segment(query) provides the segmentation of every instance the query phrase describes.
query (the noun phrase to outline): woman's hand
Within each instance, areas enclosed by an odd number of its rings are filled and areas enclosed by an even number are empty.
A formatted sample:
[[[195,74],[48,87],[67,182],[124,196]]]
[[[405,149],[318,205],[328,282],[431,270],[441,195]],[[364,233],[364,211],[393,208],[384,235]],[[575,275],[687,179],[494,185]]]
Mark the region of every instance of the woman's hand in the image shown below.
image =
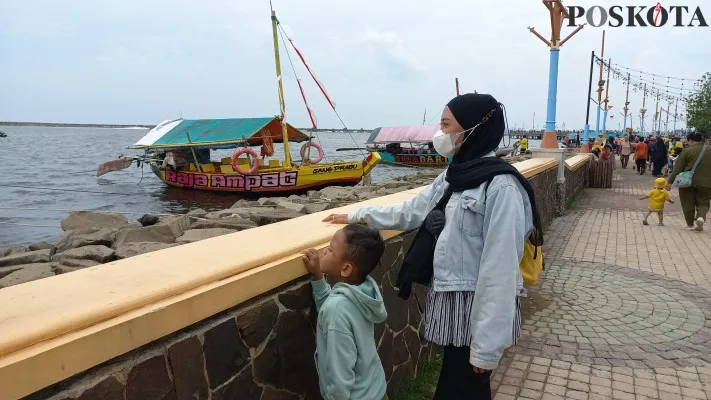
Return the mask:
[[[473,369],[476,374],[482,374],[488,372],[489,370],[484,369],[474,366],[472,366]]]
[[[323,222],[328,222],[334,224],[348,224],[348,215],[346,214],[332,214],[323,219]]]
[[[320,280],[323,278],[323,274],[320,268],[320,256],[319,251],[312,248],[313,249],[302,250],[302,258],[306,267],[308,271],[312,276],[314,280]]]

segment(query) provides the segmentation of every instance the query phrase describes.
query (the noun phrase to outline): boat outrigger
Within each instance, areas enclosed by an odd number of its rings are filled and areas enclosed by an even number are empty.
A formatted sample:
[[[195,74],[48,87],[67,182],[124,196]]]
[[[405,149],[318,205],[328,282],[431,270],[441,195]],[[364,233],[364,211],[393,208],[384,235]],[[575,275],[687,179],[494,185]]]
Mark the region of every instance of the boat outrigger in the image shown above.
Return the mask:
[[[357,184],[371,171],[380,160],[380,154],[370,153],[360,161],[323,162],[324,149],[309,136],[287,123],[284,117],[285,109],[279,53],[278,22],[274,9],[271,14],[278,92],[281,114],[273,117],[187,120],[181,119],[165,121],[152,129],[131,148],[146,150],[145,156],[125,157],[99,165],[97,176],[113,171],[128,168],[134,161],[147,164],[162,181],[171,186],[211,191],[266,195],[280,195],[329,186],[348,186]],[[210,150],[228,149],[237,148],[232,157],[224,157],[217,161],[211,161]],[[300,150],[301,161],[295,163],[290,152],[290,142],[304,142]],[[284,150],[284,160],[274,159],[274,144],[282,143]],[[313,78],[335,111],[335,107],[316,78]],[[261,146],[260,155],[249,146]],[[309,115],[314,123],[311,111],[307,105]],[[318,153],[312,158],[312,150]]]
[[[432,144],[432,139],[439,127],[438,123],[433,125],[423,125],[388,127],[380,127],[373,130],[366,143],[366,149],[373,154],[378,154],[384,163],[400,165],[423,167],[446,167],[452,160],[437,153]]]

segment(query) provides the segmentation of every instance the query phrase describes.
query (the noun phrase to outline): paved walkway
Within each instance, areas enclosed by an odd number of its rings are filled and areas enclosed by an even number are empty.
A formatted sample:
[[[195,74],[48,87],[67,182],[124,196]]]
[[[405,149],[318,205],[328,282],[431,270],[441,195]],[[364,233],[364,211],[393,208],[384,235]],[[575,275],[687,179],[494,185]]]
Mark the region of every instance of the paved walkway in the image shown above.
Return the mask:
[[[523,333],[519,345],[509,350],[493,378],[496,400],[527,399],[711,399],[711,232],[692,232],[681,230],[685,224],[678,202],[666,208],[665,227],[656,226],[656,215],[650,216],[650,226],[642,226],[641,219],[648,202],[637,200],[653,186],[653,177],[636,175],[631,169],[621,170],[618,165],[612,189],[586,189],[568,214],[555,220],[547,232],[545,252],[547,267],[538,287],[532,289],[525,303]],[[678,201],[678,193],[674,188],[671,199]]]

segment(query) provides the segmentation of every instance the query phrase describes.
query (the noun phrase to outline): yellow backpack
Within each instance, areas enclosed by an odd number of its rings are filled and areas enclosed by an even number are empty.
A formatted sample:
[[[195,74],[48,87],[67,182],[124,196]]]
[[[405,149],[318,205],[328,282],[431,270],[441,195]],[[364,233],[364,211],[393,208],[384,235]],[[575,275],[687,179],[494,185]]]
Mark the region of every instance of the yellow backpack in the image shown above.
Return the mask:
[[[519,265],[520,272],[522,276],[525,285],[529,286],[537,284],[538,279],[544,268],[543,256],[542,251],[542,246],[538,246],[532,243],[531,240],[526,240],[524,244],[524,253],[521,261]]]

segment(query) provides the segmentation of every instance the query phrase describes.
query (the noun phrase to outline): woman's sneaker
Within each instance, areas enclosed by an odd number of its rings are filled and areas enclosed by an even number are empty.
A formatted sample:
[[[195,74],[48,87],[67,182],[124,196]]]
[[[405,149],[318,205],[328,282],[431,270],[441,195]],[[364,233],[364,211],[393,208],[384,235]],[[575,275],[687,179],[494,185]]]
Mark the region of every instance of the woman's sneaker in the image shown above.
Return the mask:
[[[694,231],[695,229],[696,228],[692,225],[693,226],[686,226],[682,229],[689,231]]]
[[[698,231],[703,231],[704,219],[700,217],[695,221],[695,230]]]

